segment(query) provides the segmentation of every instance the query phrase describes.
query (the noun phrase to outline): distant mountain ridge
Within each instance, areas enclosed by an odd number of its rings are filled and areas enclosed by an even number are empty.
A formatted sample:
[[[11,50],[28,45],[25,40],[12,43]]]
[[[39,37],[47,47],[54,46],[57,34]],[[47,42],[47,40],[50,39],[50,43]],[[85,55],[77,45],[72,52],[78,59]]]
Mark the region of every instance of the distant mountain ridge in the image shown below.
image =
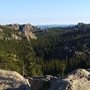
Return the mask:
[[[65,24],[61,25],[54,24],[50,25],[37,25],[38,28],[44,29],[56,27],[71,27],[76,26],[74,24],[68,25],[63,25]]]

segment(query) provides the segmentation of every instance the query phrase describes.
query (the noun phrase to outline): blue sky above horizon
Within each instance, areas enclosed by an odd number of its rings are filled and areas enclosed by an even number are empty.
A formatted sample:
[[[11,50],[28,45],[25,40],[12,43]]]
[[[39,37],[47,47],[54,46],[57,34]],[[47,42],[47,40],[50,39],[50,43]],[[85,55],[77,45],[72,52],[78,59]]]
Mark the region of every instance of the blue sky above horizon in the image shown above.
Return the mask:
[[[0,24],[18,23],[22,24],[23,23],[30,23],[34,25],[36,25],[43,24],[41,25],[48,24],[75,24],[79,22],[90,23],[90,0],[0,0]]]

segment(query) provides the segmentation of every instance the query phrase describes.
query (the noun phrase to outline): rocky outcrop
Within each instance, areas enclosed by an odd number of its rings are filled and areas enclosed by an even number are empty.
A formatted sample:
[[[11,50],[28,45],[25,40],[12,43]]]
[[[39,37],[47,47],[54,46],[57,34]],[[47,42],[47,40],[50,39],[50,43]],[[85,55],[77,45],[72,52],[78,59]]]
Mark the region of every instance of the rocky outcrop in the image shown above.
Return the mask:
[[[37,39],[34,33],[33,34],[34,28],[35,27],[30,24],[25,24],[21,25],[17,24],[9,24],[11,25],[6,25],[6,27],[8,27],[13,30],[19,30],[20,32],[24,32],[25,37],[29,40],[30,39]],[[14,40],[15,38],[18,39],[14,34]],[[20,39],[20,38],[19,37],[19,39]]]
[[[19,30],[24,32],[25,31],[33,31],[34,29],[34,27],[30,24],[22,24],[24,25],[19,25]]]
[[[31,38],[32,39],[37,39],[34,33],[27,31],[25,31],[25,35],[28,40]]]
[[[3,31],[0,27],[0,32],[2,32]]]
[[[11,36],[12,38],[17,40],[21,40],[21,37],[15,34],[11,34]]]
[[[33,34],[34,28],[31,24],[22,24],[24,25],[20,25],[19,30],[23,32],[24,32],[25,35],[28,40],[31,38],[32,39],[37,39],[34,33]]]
[[[30,90],[30,84],[28,82],[28,80],[27,80],[22,76],[18,73],[13,71],[1,70],[0,71],[0,90]]]
[[[34,30],[34,26],[33,26],[30,24],[21,24],[23,25],[17,24],[8,24],[10,25],[5,25],[5,27],[7,27],[11,29],[12,30],[18,30],[23,32],[26,31],[33,31]]]
[[[79,69],[77,70],[76,70],[72,72],[64,79],[59,79],[55,81],[55,82],[51,84],[51,88],[48,90],[90,90],[90,72],[84,69]]]
[[[6,27],[8,27],[13,30],[19,30],[19,24],[9,24],[11,25],[6,25]]]

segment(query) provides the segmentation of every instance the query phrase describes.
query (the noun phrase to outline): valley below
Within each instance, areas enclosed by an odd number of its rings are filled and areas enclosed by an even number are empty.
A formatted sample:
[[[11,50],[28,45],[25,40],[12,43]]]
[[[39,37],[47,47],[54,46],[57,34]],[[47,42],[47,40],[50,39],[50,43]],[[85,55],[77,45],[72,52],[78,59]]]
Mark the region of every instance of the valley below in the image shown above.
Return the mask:
[[[0,90],[89,90],[90,88],[90,39],[90,24],[80,23],[76,24],[78,25],[71,25],[64,27],[56,26],[58,27],[41,28],[37,26],[34,26],[30,24],[25,24],[19,25],[21,24],[16,24],[0,25]]]

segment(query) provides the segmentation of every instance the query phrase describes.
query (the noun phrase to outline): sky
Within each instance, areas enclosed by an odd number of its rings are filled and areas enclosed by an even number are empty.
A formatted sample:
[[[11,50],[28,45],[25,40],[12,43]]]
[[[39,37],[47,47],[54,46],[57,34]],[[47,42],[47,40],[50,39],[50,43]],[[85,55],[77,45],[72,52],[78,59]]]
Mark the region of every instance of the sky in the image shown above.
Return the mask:
[[[38,25],[53,24],[75,24],[79,22],[88,23],[90,23],[90,0],[0,0],[0,24],[4,24],[17,23],[21,24],[26,23],[30,23],[34,25]]]

